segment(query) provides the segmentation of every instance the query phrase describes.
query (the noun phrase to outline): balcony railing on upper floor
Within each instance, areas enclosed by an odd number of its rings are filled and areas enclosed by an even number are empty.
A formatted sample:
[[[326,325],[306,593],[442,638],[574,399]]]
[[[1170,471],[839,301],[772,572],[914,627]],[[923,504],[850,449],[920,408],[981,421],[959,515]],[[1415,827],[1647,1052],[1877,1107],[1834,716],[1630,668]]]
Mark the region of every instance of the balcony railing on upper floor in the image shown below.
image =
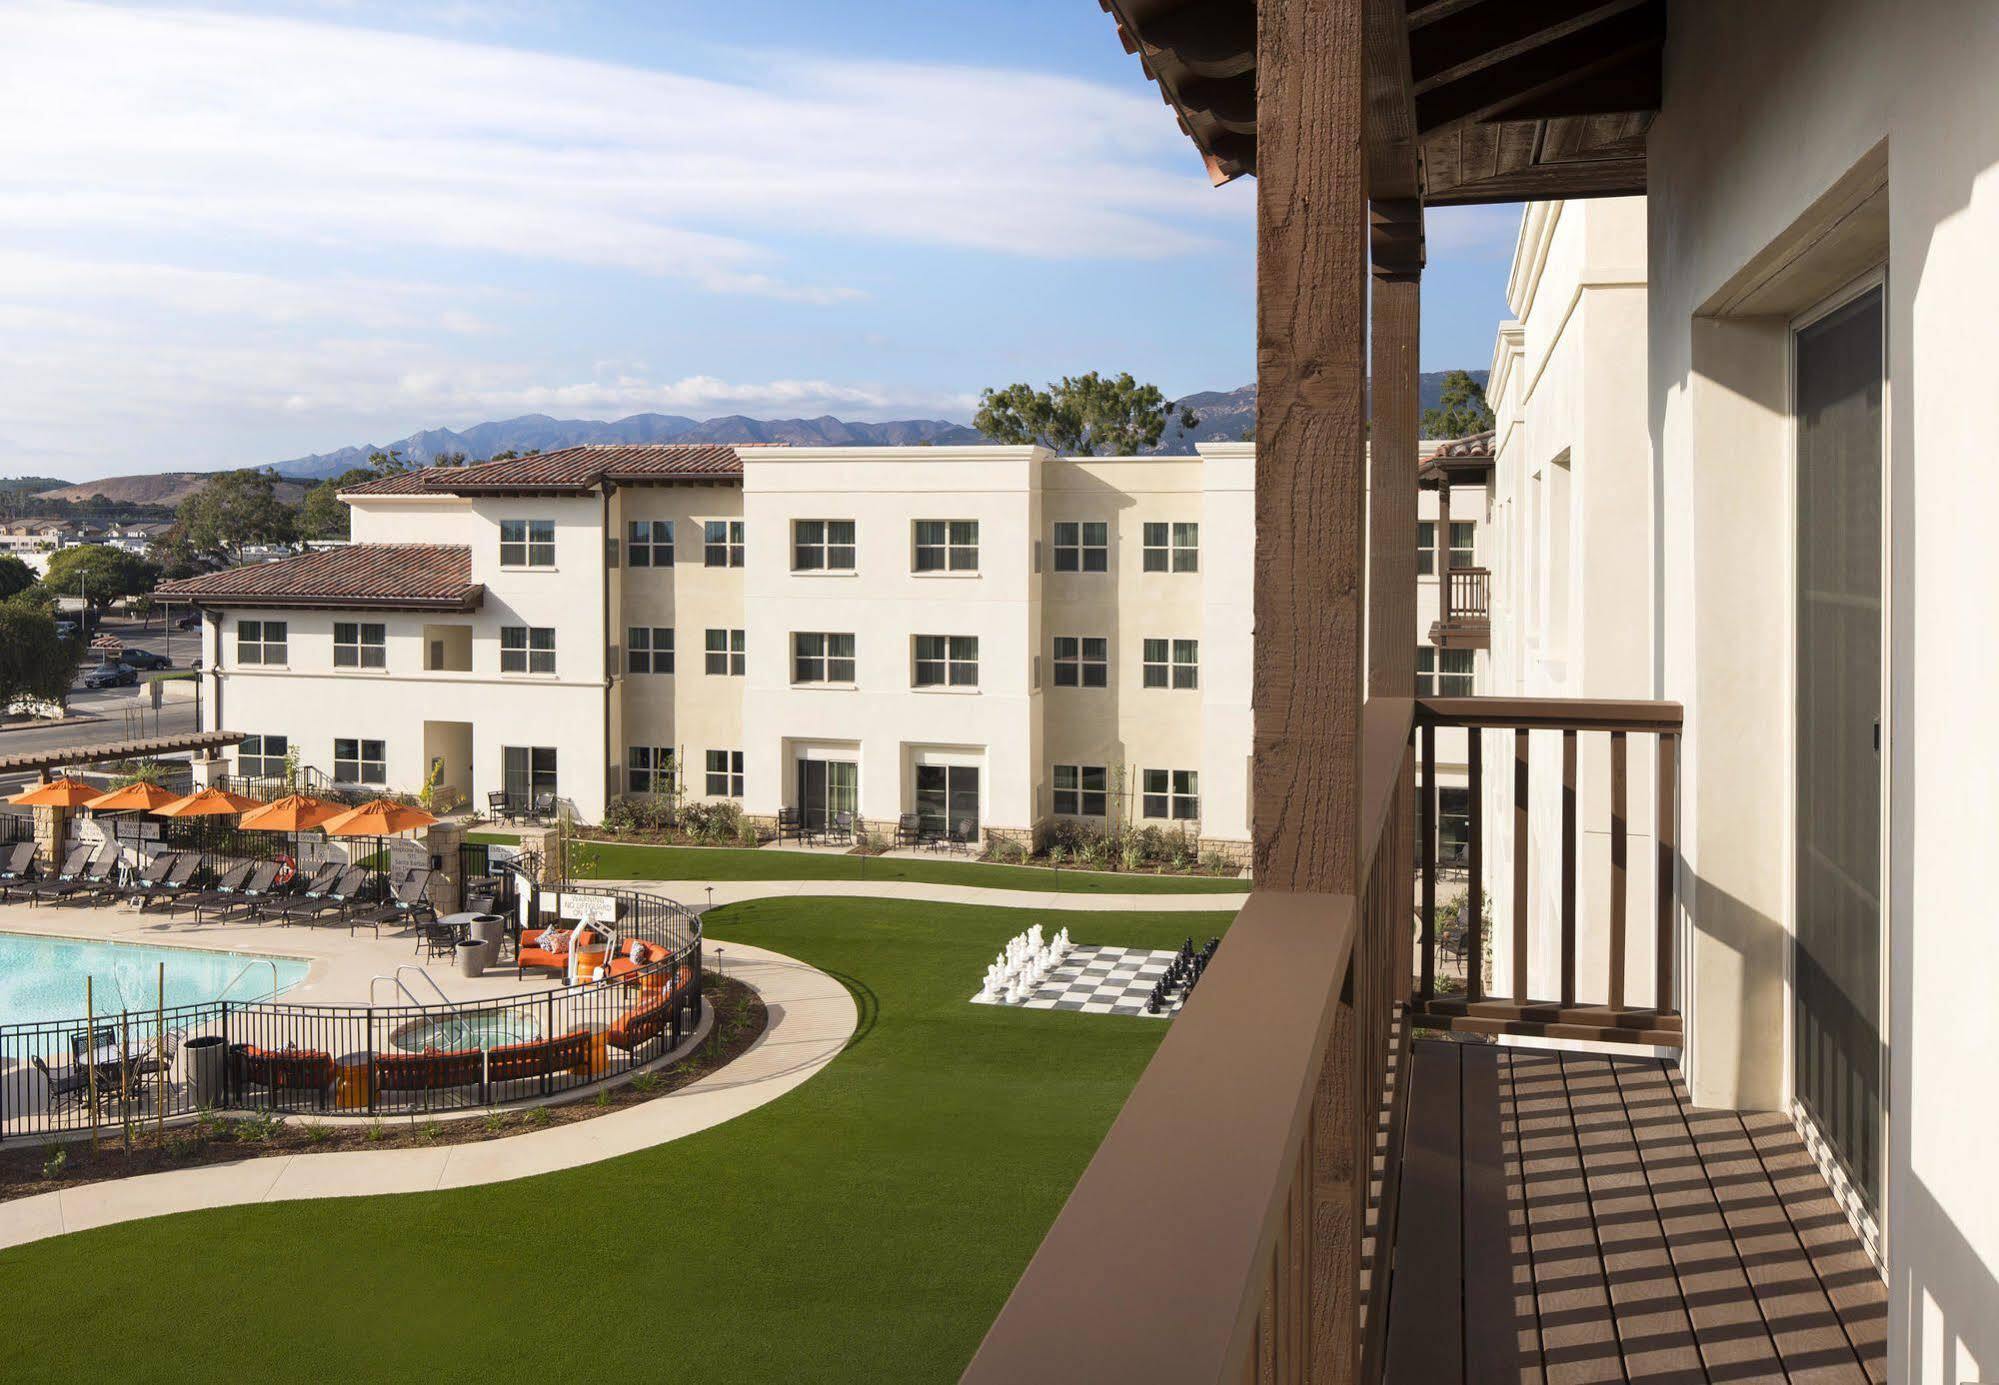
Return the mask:
[[[1440,612],[1430,631],[1431,643],[1440,648],[1488,648],[1490,644],[1490,570],[1484,567],[1454,566],[1448,569],[1445,581],[1439,584]]]

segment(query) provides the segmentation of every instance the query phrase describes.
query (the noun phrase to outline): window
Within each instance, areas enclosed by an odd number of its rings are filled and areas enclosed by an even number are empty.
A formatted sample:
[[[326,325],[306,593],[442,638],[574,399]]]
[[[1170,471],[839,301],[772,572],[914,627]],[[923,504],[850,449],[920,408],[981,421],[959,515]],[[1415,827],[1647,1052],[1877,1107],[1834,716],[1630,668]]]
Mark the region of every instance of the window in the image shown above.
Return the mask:
[[[1054,570],[1058,572],[1108,572],[1108,524],[1104,522],[1059,522],[1053,526]]]
[[[333,660],[334,667],[347,667],[381,669],[385,667],[385,624],[335,622]]]
[[[1475,566],[1475,523],[1470,521],[1453,521],[1450,525],[1450,545],[1449,566],[1454,569]]]
[[[1101,817],[1107,815],[1107,769],[1103,766],[1073,765],[1054,765],[1052,771],[1053,793],[1053,812],[1059,815]]]
[[[1198,640],[1145,639],[1143,643],[1142,687],[1151,688],[1193,689],[1198,687]]]
[[[793,527],[793,571],[852,571],[855,567],[855,522],[851,520],[796,520]]]
[[[238,641],[237,660],[240,665],[285,665],[288,661],[288,622],[239,620],[237,626]]]
[[[914,644],[914,687],[976,687],[978,683],[978,638],[971,636],[917,635]]]
[[[1438,794],[1439,804],[1437,858],[1439,864],[1462,869],[1468,865],[1470,804],[1468,788],[1439,785]]]
[[[674,526],[671,520],[636,520],[630,522],[628,528],[627,565],[632,568],[670,568],[674,562]]]
[[[1143,570],[1147,572],[1198,572],[1198,523],[1179,523],[1148,522],[1143,525]]]
[[[1436,521],[1419,521],[1417,527],[1417,570],[1419,575],[1435,575]]]
[[[1199,820],[1198,772],[1187,770],[1145,769],[1143,782],[1142,809],[1144,817],[1184,821]]]
[[[628,631],[627,650],[627,671],[634,674],[672,674],[674,670],[674,630],[670,627],[629,627]]]
[[[653,794],[668,795],[674,792],[676,780],[675,776],[674,751],[668,747],[633,746],[628,749],[627,793],[634,796]]]
[[[523,627],[507,626],[501,628],[501,673],[553,674],[555,670],[555,630],[551,627]]]
[[[251,778],[279,778],[285,774],[289,745],[287,736],[279,735],[245,736],[237,749],[237,771],[239,775]]]
[[[855,636],[851,633],[794,632],[794,666],[793,681],[798,684],[815,682],[849,684],[855,682]]]
[[[705,672],[710,675],[743,676],[746,670],[745,647],[745,632],[739,629],[707,629],[705,639]]]
[[[708,750],[706,754],[706,794],[711,797],[742,797],[744,792],[744,753],[739,750]]]
[[[518,809],[526,808],[545,797],[552,797],[558,792],[557,775],[557,752],[555,747],[529,747],[503,746],[503,785],[509,804]]]
[[[1054,685],[1058,687],[1107,687],[1108,639],[1103,637],[1058,637],[1053,642]]]
[[[384,741],[377,740],[336,738],[334,742],[334,777],[337,782],[352,784],[386,784]]]
[[[744,560],[744,522],[740,520],[712,520],[704,522],[704,566],[712,568],[725,567],[742,567]]]
[[[503,567],[553,567],[555,563],[554,522],[550,520],[502,520],[500,524],[500,562]]]
[[[1474,695],[1474,651],[1467,649],[1439,649],[1426,645],[1419,645],[1417,651],[1416,674],[1416,691],[1418,696],[1468,697]]]
[[[919,573],[951,571],[976,572],[978,568],[979,525],[975,520],[919,520],[914,522],[914,571]]]

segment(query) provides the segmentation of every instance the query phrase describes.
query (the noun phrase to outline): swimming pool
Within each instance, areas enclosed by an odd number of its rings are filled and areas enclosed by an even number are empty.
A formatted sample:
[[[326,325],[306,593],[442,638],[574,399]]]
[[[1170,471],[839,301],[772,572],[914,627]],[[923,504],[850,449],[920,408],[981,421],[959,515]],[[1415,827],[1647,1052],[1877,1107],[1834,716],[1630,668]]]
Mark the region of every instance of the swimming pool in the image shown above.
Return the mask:
[[[274,981],[279,991],[296,984],[306,976],[309,964],[300,960],[243,953],[0,933],[0,1025],[80,1019],[85,1015],[85,977],[92,978],[91,1006],[97,1015],[115,1014],[122,1009],[151,1012],[159,1002],[160,964],[165,963],[165,1004],[168,1008],[223,999],[251,1001],[270,995]]]

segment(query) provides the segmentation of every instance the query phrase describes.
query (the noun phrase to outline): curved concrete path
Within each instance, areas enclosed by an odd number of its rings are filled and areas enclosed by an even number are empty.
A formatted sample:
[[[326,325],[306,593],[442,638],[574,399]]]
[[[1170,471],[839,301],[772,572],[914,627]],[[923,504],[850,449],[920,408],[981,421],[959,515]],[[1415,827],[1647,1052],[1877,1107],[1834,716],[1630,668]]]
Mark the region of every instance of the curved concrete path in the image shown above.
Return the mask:
[[[1086,912],[1148,911],[1161,912],[1237,912],[1248,902],[1248,893],[1125,894],[1033,891],[920,882],[810,879],[800,880],[592,880],[592,884],[636,887],[661,894],[697,910],[708,906],[711,887],[713,907],[762,898],[812,896],[924,901],[1001,908]]]
[[[591,1119],[490,1141],[432,1148],[272,1156],[96,1183],[0,1203],[0,1248],[99,1226],[166,1214],[247,1203],[429,1191],[519,1179],[620,1156],[689,1136],[759,1107],[803,1083],[837,1057],[857,1027],[858,1014],[850,993],[837,980],[802,962],[745,944],[727,944],[726,973],[754,988],[769,1007],[768,1027],[756,1044],[728,1065],[668,1095]]]

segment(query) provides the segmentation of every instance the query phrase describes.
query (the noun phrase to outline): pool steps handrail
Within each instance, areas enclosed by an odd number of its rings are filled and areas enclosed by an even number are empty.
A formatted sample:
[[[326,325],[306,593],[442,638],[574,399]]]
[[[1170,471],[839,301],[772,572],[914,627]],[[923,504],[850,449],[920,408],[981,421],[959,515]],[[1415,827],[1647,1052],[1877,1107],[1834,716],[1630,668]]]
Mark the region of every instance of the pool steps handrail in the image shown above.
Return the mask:
[[[449,1008],[455,1004],[444,992],[432,976],[420,965],[413,963],[403,963],[397,967],[394,975],[400,987],[402,974],[406,971],[412,972],[424,982],[437,997],[440,1003]],[[411,994],[407,987],[402,987],[405,995]]]
[[[274,958],[253,958],[244,964],[216,995],[215,1000],[220,1001],[226,998],[229,992],[239,980],[253,968],[261,965],[270,967],[272,976],[272,986],[265,998],[275,998],[280,992],[279,975]],[[251,997],[251,1004],[256,1001],[259,997]]]

